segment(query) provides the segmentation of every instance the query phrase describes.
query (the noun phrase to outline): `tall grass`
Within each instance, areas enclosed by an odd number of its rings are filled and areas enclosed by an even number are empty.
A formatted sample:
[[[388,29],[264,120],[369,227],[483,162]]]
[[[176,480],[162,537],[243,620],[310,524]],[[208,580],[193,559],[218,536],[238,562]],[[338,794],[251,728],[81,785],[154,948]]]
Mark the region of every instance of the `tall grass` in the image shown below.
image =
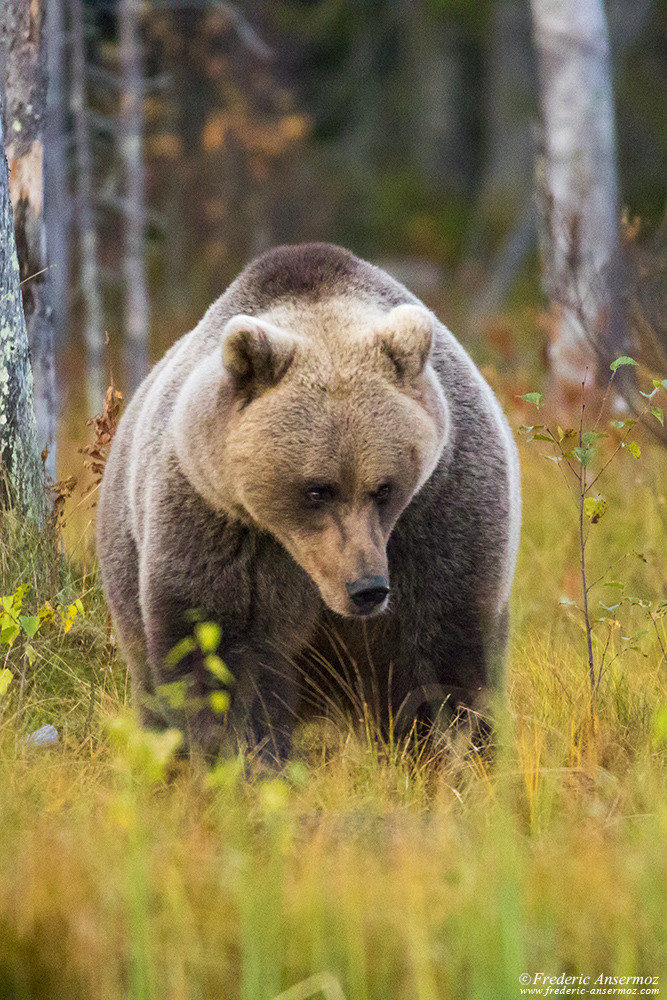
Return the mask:
[[[19,717],[14,681],[0,704],[0,991],[1,997],[210,998],[270,999],[311,976],[325,972],[349,1000],[507,1000],[521,995],[520,975],[659,976],[667,973],[666,747],[660,712],[667,704],[664,618],[653,623],[642,606],[620,609],[610,637],[611,663],[601,680],[596,715],[591,717],[584,633],[568,600],[577,598],[577,522],[556,468],[524,449],[525,526],[517,578],[507,704],[498,708],[498,748],[492,762],[476,753],[454,732],[437,743],[387,747],[365,728],[311,724],[298,734],[296,760],[280,775],[268,775],[246,761],[226,760],[210,771],[197,761],[166,764],[167,750],[124,720],[109,730],[109,722],[127,709],[125,671],[113,647],[94,569],[78,570],[82,560],[53,562],[53,550],[5,515],[0,563],[3,594],[29,581],[28,610],[82,598],[84,609],[67,632],[59,618],[41,630]],[[642,465],[626,461],[613,470],[606,491],[610,509],[589,543],[593,576],[620,557],[612,576],[643,601],[665,599],[665,454],[646,448]],[[20,738],[43,721],[55,724],[62,738],[53,750],[29,750]],[[18,673],[24,655],[18,639],[5,662]],[[603,588],[595,599],[612,604]]]

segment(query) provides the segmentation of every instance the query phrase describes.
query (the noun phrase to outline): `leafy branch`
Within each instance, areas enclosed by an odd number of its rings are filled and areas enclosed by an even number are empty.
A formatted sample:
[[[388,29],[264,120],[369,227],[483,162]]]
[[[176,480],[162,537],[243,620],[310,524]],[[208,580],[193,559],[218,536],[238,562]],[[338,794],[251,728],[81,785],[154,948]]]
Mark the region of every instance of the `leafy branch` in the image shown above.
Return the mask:
[[[667,380],[652,380],[652,391],[640,393],[647,400],[643,412],[638,415],[638,419],[610,420],[610,427],[621,434],[610,456],[590,478],[594,462],[598,455],[599,442],[610,435],[598,428],[617,371],[624,366],[636,366],[637,362],[629,356],[621,356],[610,364],[611,373],[598,415],[591,430],[585,430],[587,368],[581,383],[581,401],[578,427],[565,429],[542,424],[520,427],[519,431],[525,434],[528,441],[544,441],[551,445],[556,454],[548,457],[560,467],[577,508],[579,569],[582,587],[583,607],[577,609],[582,613],[586,638],[587,664],[591,698],[591,708],[594,713],[598,689],[606,664],[611,638],[611,625],[597,671],[594,656],[594,624],[589,603],[589,595],[593,587],[604,581],[604,575],[589,584],[588,577],[587,548],[590,535],[590,528],[601,520],[608,508],[606,498],[593,494],[594,488],[611,464],[624,448],[635,460],[640,459],[641,449],[637,441],[631,438],[632,428],[649,413],[664,427],[664,411],[654,400],[667,389]],[[667,604],[663,603],[655,612],[648,608],[663,655],[667,659],[657,620],[665,614]],[[531,392],[518,397],[540,410],[544,397],[538,392]],[[628,602],[648,607],[645,602],[627,598]],[[619,604],[611,608],[601,605],[606,611],[614,612]]]

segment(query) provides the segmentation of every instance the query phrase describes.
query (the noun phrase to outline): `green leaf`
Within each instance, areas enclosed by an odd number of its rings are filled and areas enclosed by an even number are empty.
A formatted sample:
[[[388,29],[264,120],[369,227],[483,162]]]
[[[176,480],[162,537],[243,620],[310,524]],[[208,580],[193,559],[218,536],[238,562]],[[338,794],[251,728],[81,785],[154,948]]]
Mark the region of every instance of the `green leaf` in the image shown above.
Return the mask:
[[[587,431],[582,434],[582,442],[585,446],[589,446],[599,439],[609,437],[605,432],[601,432]]]
[[[211,622],[200,622],[195,625],[194,631],[197,642],[203,653],[214,653],[217,649],[220,643],[221,637],[221,628],[217,623]]]
[[[662,409],[658,407],[651,407],[650,411],[654,417],[658,420],[661,425],[664,426],[664,418]]]
[[[538,440],[542,441],[553,442],[553,438],[549,435],[538,433],[533,435],[533,440]]]
[[[615,372],[619,367],[627,365],[632,365],[637,366],[637,362],[633,359],[627,356],[622,356],[613,361],[610,365],[611,372]]]
[[[30,589],[30,585],[25,584],[18,587],[14,594],[2,596],[0,599],[3,609],[8,613],[14,616],[18,614],[22,607],[23,599]]]
[[[0,670],[0,698],[5,695],[11,682],[13,678],[12,672],[8,669],[4,669]]]
[[[584,513],[591,521],[594,524],[599,522],[606,512],[607,508],[607,501],[602,497],[595,498],[589,497],[584,499]]]
[[[39,616],[20,616],[20,623],[28,637],[28,638],[32,639],[39,628],[41,623]]]
[[[180,661],[197,648],[194,638],[188,636],[179,641],[165,656],[165,666],[171,668],[177,665]]]
[[[214,789],[232,789],[243,780],[245,764],[243,755],[239,754],[237,756],[224,760],[219,763],[206,774],[206,783],[209,788]]]
[[[619,581],[605,581],[604,586],[610,587],[622,590],[625,589],[625,584]]]
[[[536,407],[539,411],[543,398],[543,395],[539,393],[535,392],[531,392],[520,396],[521,399]]]
[[[630,453],[635,459],[639,458],[641,454],[641,450],[639,445],[636,441],[631,441],[624,444],[624,445]]]
[[[656,710],[653,719],[653,734],[660,745],[667,745],[667,706],[663,706]]]
[[[210,654],[205,657],[205,666],[219,681],[230,686],[235,683],[235,678],[229,669],[220,657],[214,654]]]
[[[574,455],[583,467],[589,467],[595,454],[595,449],[591,447],[576,447],[573,451]]]
[[[20,625],[10,620],[9,624],[5,625],[0,632],[0,642],[5,643],[11,646],[19,634],[20,630]]]
[[[139,777],[148,783],[154,783],[163,779],[176,751],[183,742],[183,734],[174,728],[157,733],[139,727],[132,716],[120,716],[110,721],[106,728],[110,744],[116,748],[120,759]]]
[[[258,797],[261,805],[267,814],[278,814],[284,812],[288,806],[289,798],[289,787],[286,782],[279,778],[275,778],[263,781],[259,786],[258,791]]]
[[[27,658],[30,665],[33,665],[37,657],[37,652],[31,644],[27,644],[25,648],[25,654]]]
[[[230,697],[228,692],[224,691],[213,691],[209,697],[209,703],[211,707],[216,714],[224,714],[228,711],[230,703]]]
[[[38,614],[40,621],[40,625],[46,622],[52,622],[55,618],[55,612],[51,606],[48,602],[40,608]]]
[[[300,761],[290,761],[285,768],[285,772],[286,776],[291,783],[298,788],[303,788],[308,784],[310,777],[310,773],[306,764]]]
[[[157,686],[156,691],[157,695],[161,698],[173,709],[182,709],[185,707],[187,691],[187,684],[185,680],[180,680],[162,684]]]

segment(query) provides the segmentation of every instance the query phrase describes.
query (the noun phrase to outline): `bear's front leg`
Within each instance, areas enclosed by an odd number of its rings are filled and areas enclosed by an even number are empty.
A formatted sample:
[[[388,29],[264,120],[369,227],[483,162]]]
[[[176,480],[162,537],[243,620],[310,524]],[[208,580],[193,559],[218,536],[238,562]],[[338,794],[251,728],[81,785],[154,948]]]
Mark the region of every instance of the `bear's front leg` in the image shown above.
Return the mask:
[[[257,751],[264,759],[283,763],[290,752],[292,732],[296,721],[298,685],[296,656],[314,633],[316,612],[310,601],[290,609],[284,607],[277,594],[290,592],[289,586],[266,595],[256,586],[254,614],[249,617],[229,615],[231,601],[203,600],[201,595],[176,593],[164,576],[142,580],[142,608],[150,673],[154,693],[144,701],[152,716],[158,711],[167,723],[182,729],[189,749],[195,749],[213,758],[223,749]],[[195,612],[198,619],[213,622],[220,626],[221,640],[212,662],[209,650],[202,649],[196,638]],[[229,674],[229,680],[220,666],[221,659]],[[228,698],[228,706],[219,695],[224,691]]]
[[[139,692],[141,717],[148,726],[165,725],[175,726],[182,731],[188,751],[195,749],[209,758],[215,757],[223,745],[226,733],[225,716],[225,700],[215,699],[225,687],[207,664],[207,652],[195,639],[195,616],[214,622],[215,615],[203,613],[190,601],[161,583],[154,580],[143,586],[142,607],[148,664],[147,673],[151,681],[150,690]]]
[[[287,650],[282,652],[268,643],[256,641],[229,650],[225,655],[225,661],[235,679],[226,724],[228,737],[235,749],[246,749],[259,755],[262,759],[280,764],[287,760],[292,747],[292,735],[297,719],[298,689],[297,669],[292,655]]]

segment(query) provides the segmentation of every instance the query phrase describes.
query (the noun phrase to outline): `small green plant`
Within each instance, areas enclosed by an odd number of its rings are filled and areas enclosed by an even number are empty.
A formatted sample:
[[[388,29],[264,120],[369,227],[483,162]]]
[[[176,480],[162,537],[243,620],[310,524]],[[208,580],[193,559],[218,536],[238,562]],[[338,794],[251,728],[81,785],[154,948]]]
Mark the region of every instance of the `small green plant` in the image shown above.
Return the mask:
[[[586,640],[588,672],[593,717],[600,682],[605,670],[612,634],[621,625],[615,614],[623,603],[644,608],[652,622],[664,657],[665,645],[658,623],[667,613],[667,602],[663,601],[656,605],[624,594],[625,584],[606,578],[606,574],[590,582],[587,550],[591,529],[607,514],[608,502],[596,488],[601,478],[623,449],[637,461],[642,452],[639,443],[632,437],[633,429],[642,420],[650,416],[664,426],[663,408],[656,404],[667,387],[667,380],[653,380],[651,390],[640,394],[648,401],[637,419],[609,420],[609,428],[617,434],[616,446],[607,457],[601,452],[600,442],[611,435],[598,429],[617,371],[624,366],[636,366],[637,362],[629,356],[621,356],[610,364],[611,373],[598,415],[591,428],[586,428],[586,371],[581,386],[581,404],[578,428],[553,427],[546,424],[537,424],[518,428],[531,441],[542,441],[551,445],[553,454],[546,456],[562,469],[576,506],[578,521],[578,550],[582,592],[582,607],[572,602],[582,615]],[[603,613],[594,619],[589,600],[591,592],[598,584],[618,590],[622,595],[617,603],[599,603]],[[596,668],[594,650],[596,642],[595,625],[603,622],[607,628],[606,640]],[[543,400],[541,393],[533,392],[519,397],[540,410]],[[636,642],[644,632],[626,638],[632,648],[637,649]]]
[[[175,754],[182,742],[182,735],[178,730],[168,729],[159,733],[148,731],[139,726],[134,716],[129,713],[112,719],[107,726],[107,732],[111,746],[116,752],[117,763],[133,777],[148,785],[154,784],[164,779],[166,773],[174,758]]]
[[[48,601],[38,609],[37,613],[29,614],[24,613],[24,604],[30,592],[31,588],[29,584],[22,584],[13,593],[0,597],[0,653],[5,646],[5,665],[0,673],[0,697],[6,695],[10,683],[16,672],[20,678],[16,713],[17,719],[21,716],[28,673],[37,660],[39,643],[35,639],[44,625],[59,620],[64,633],[68,633],[77,617],[84,614],[84,607],[81,598],[64,607],[57,604],[55,610]],[[9,667],[14,665],[14,671]]]
[[[157,686],[155,697],[146,698],[146,706],[157,715],[188,731],[199,712],[212,712],[223,725],[230,705],[230,689],[235,682],[235,678],[218,653],[222,635],[221,627],[216,623],[208,621],[195,621],[192,634],[183,638],[171,649],[165,658],[165,668],[174,671],[175,678]]]

